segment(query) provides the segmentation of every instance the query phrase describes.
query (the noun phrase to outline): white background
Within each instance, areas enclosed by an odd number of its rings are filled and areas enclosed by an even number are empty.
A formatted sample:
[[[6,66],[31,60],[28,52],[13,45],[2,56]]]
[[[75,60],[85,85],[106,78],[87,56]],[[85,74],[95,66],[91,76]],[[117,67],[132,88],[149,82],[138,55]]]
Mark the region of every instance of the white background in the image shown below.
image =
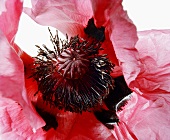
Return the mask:
[[[136,26],[138,31],[148,30],[153,29],[170,29],[170,0],[124,0],[123,3],[124,9],[127,10],[129,16],[132,20],[133,22]],[[41,26],[37,24],[26,15],[22,14],[21,18],[18,32],[16,36],[16,40],[15,42],[25,51],[29,54],[29,55],[34,56],[37,54],[37,50],[35,46],[36,45],[40,45],[44,44],[48,45],[49,44],[51,45],[49,38],[49,33],[47,27]],[[24,6],[27,7],[31,7],[31,5],[30,0],[25,0],[24,2]],[[51,28],[51,30],[55,30],[53,29]]]

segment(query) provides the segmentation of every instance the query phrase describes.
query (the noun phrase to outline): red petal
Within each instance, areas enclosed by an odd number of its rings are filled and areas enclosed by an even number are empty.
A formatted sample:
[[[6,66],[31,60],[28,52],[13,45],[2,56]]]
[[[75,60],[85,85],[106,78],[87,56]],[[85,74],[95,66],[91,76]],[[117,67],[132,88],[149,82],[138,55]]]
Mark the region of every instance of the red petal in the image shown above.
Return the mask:
[[[20,16],[22,11],[23,6],[23,2],[20,1],[22,0],[6,0],[1,2],[1,5],[5,5],[3,6],[5,7],[3,11],[0,11],[0,30],[4,33],[7,38],[10,43],[11,41],[14,37],[18,29],[18,25]]]
[[[100,140],[107,139],[115,139],[115,138],[109,129],[108,129],[102,124],[98,121],[96,119],[93,114],[88,112],[81,114],[76,114],[67,112],[65,113],[58,113],[57,115],[57,119],[59,123],[59,126],[56,131],[52,131],[51,129],[51,133],[48,133],[47,138],[53,136],[53,139],[70,139],[77,140],[98,139],[102,139]]]
[[[96,26],[99,27],[103,26],[107,24],[108,20],[111,20],[108,14],[109,14],[109,13],[112,8],[116,8],[120,6],[121,6],[122,0],[106,0],[108,1],[99,0],[95,1],[97,0],[91,0],[93,12]],[[116,4],[119,3],[119,6]]]
[[[96,119],[92,112],[84,112],[81,114],[74,113],[68,112],[64,112],[63,110],[53,109],[49,106],[44,106],[44,102],[43,102],[39,100],[38,105],[42,107],[43,105],[43,109],[55,115],[58,123],[58,126],[55,132],[52,128],[52,130],[50,130],[46,136],[50,139],[73,139],[77,140],[82,139],[115,139],[115,138],[109,129],[107,128],[100,122]]]
[[[122,70],[123,69],[119,66],[115,66],[112,73],[111,74],[112,77],[115,78],[123,75]]]
[[[58,29],[63,33],[66,34],[66,33],[70,36],[81,34],[88,21],[92,16],[92,9],[91,9],[89,0],[84,1],[82,0],[69,0],[65,1],[59,0],[51,1],[53,0],[48,0],[44,1],[40,0],[32,0],[33,7],[31,8],[33,9],[25,8],[24,11],[27,14],[34,20],[38,23],[43,25],[52,26]]]
[[[93,114],[88,112],[84,113],[82,115],[78,115],[76,119],[72,128],[72,129],[68,135],[68,137],[74,139],[74,140],[85,139],[83,140],[90,139],[102,139],[100,140],[109,139],[115,139],[115,138],[109,129],[108,129],[102,124],[100,123],[102,122],[97,121],[97,120]]]
[[[102,45],[103,50],[99,52],[102,54],[107,54],[107,56],[109,59],[109,61],[110,59],[113,64],[118,66],[119,64],[118,60],[115,53],[113,45],[111,41],[111,38],[109,37],[109,33],[110,32],[106,31],[105,36],[106,34],[105,39],[105,40]],[[105,29],[107,30],[107,28]]]

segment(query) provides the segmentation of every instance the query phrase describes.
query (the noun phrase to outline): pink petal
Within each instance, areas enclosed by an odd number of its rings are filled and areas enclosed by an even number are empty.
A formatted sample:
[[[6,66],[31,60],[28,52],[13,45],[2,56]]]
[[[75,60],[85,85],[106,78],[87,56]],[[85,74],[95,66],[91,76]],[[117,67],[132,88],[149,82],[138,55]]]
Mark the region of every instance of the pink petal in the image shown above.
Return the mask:
[[[124,75],[131,89],[135,88],[136,87],[140,89],[143,93],[154,93],[152,94],[161,93],[169,93],[170,91],[170,87],[169,85],[170,81],[169,76],[170,78],[170,54],[169,56],[170,50],[170,30],[164,30],[160,31],[156,30],[152,30],[150,31],[138,32],[139,40],[135,47],[136,49],[131,50],[127,49],[121,56],[122,60],[124,60],[123,65],[122,63]]]
[[[115,124],[114,126],[114,130],[112,132],[116,139],[117,140],[121,140],[125,139],[130,140],[138,140],[138,139],[133,133],[132,131],[131,133],[131,129],[130,131],[128,127],[123,121],[122,123],[122,119],[121,122],[119,124]]]
[[[169,104],[170,106],[170,95],[168,94],[170,90],[169,86],[170,68],[170,59],[168,59],[170,50],[169,48],[170,40],[170,30],[164,30],[160,31],[154,30],[149,31],[138,32],[139,40],[135,47],[134,52],[127,50],[130,56],[133,56],[133,59],[122,53],[122,60],[125,60],[123,65],[123,69],[124,75],[131,89],[135,91],[132,95],[131,99],[125,107],[123,111],[118,113],[121,122],[117,130],[119,130],[114,134],[119,138],[125,138],[132,139],[125,136],[124,133],[129,134],[135,139],[169,139],[170,119],[169,115],[170,113]],[[134,63],[128,63],[132,61]]]
[[[121,67],[122,67],[123,73],[128,84],[132,81],[133,81],[137,74],[139,73],[140,69],[138,66],[138,53],[135,47],[135,42],[136,44],[137,40],[136,28],[128,17],[126,12],[124,12],[122,6],[120,6],[121,2],[120,4],[121,1],[120,1],[116,3],[115,6],[110,9],[108,16],[110,17],[109,30],[110,39],[112,42],[115,52],[117,58]],[[134,66],[135,68],[135,69],[133,68]]]
[[[135,80],[136,87],[140,89],[143,93],[154,93],[152,94],[161,93],[169,93],[170,91],[170,42],[170,30],[164,30],[160,31],[156,30],[152,30],[150,31],[146,31],[142,32],[138,32],[139,40],[136,45],[136,48],[139,54],[139,57],[141,64],[140,66],[141,68],[140,72]]]
[[[36,129],[43,126],[44,125],[44,121],[38,116],[37,115],[35,111],[34,111],[30,102],[28,99],[25,89],[24,74],[24,68],[23,64],[21,60],[16,53],[9,44],[8,42],[2,33],[0,31],[0,80],[0,93],[1,97],[9,98],[13,100],[18,102],[23,107],[25,114],[29,120],[31,125]]]
[[[7,38],[10,43],[11,41],[14,37],[18,29],[18,25],[20,16],[22,11],[23,6],[23,2],[20,0],[3,0],[5,1],[1,1],[1,6],[3,6],[4,7],[2,11],[0,11],[0,30],[4,33]]]
[[[27,14],[34,20],[38,23],[43,25],[52,26],[58,29],[63,33],[66,34],[66,33],[70,36],[76,35],[78,34],[80,35],[83,31],[84,25],[85,27],[88,21],[92,16],[92,10],[90,6],[90,2],[89,0],[83,1],[85,0],[69,0],[65,1],[61,0],[32,0],[32,5],[33,5],[32,9],[26,8],[24,8],[24,12]]]
[[[133,53],[133,56],[129,56],[129,52],[135,52],[135,48],[134,47],[137,40],[137,34],[135,25],[132,22],[129,18],[127,14],[123,9],[122,2],[122,0],[110,0],[106,1],[100,0],[94,1],[96,0],[91,0],[93,9],[94,15],[95,20],[98,27],[103,26],[105,27],[106,33],[106,41],[102,46],[104,49],[103,53],[107,53],[109,57],[112,62],[118,65],[119,64],[124,67],[123,62],[127,61],[121,58],[125,56],[126,60],[127,59],[129,58],[131,62],[137,60],[134,60],[135,53]]]
[[[126,131],[134,137],[138,139],[144,139],[142,140],[149,139],[153,140],[158,139],[169,139],[170,135],[169,131],[170,129],[170,107],[169,109],[170,103],[170,95],[166,94],[155,95],[153,96],[150,95],[146,97],[142,97],[140,92],[137,91],[137,93],[133,93],[131,99],[127,105],[126,104],[126,109],[121,112],[120,112],[119,116],[121,120],[122,123],[118,125],[121,131],[123,131],[127,127]],[[120,126],[123,125],[123,127]]]
[[[22,110],[22,107],[17,103],[9,99],[3,98],[1,98],[0,103],[0,139],[9,140],[15,139],[19,140],[28,139],[45,140],[45,132],[42,131],[42,129],[37,130],[37,131],[38,132],[34,133],[32,128],[27,118],[24,114]]]

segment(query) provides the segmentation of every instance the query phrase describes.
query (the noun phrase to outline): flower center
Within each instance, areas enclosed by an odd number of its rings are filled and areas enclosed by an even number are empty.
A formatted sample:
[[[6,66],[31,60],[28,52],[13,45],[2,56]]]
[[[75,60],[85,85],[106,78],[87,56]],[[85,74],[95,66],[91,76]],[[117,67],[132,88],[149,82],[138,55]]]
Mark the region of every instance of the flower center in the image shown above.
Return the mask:
[[[109,123],[120,122],[116,114],[116,110],[121,110],[121,107],[125,105],[127,101],[122,99],[131,93],[124,80],[123,76],[116,79],[113,79],[110,74],[114,66],[109,60],[106,55],[100,55],[99,52],[101,48],[101,43],[106,39],[104,34],[105,28],[103,27],[97,28],[94,23],[94,19],[90,19],[87,26],[84,30],[85,34],[88,36],[87,40],[83,39],[78,36],[71,37],[69,41],[68,40],[61,41],[56,33],[55,38],[50,31],[51,36],[51,40],[55,50],[48,49],[45,45],[42,47],[37,46],[39,50],[39,54],[35,59],[34,67],[32,77],[37,81],[38,85],[38,90],[42,95],[44,101],[52,107],[56,107],[59,109],[64,109],[64,111],[68,111],[72,112],[81,113],[84,111],[89,111],[93,110],[96,117],[99,120],[106,126],[111,129],[114,127]],[[98,111],[94,109],[99,106],[104,102],[108,109],[109,110],[102,109]],[[56,128],[58,124],[53,125],[49,121],[46,129],[48,129],[51,124],[53,128]],[[47,114],[43,112],[44,118],[46,119]],[[120,105],[117,107],[118,103]]]
[[[39,53],[36,59],[35,64],[35,68],[33,72],[33,78],[37,81],[38,85],[38,89],[42,94],[43,100],[52,106],[67,111],[75,112],[80,113],[83,111],[89,111],[94,108],[98,106],[98,104],[102,104],[102,101],[109,93],[110,88],[113,88],[113,80],[110,74],[113,68],[112,64],[105,55],[99,55],[99,51],[101,47],[101,42],[93,39],[89,42],[77,36],[71,37],[70,41],[62,41],[60,42],[58,36],[57,38],[51,37],[54,45],[54,51],[50,50],[45,46],[41,47],[37,46],[39,49]]]
[[[59,55],[59,57],[57,59],[58,68],[58,72],[60,72],[65,78],[72,79],[77,79],[84,75],[88,69],[89,63],[88,56],[81,50],[80,49],[76,50],[72,49],[73,48],[69,48],[65,50]]]

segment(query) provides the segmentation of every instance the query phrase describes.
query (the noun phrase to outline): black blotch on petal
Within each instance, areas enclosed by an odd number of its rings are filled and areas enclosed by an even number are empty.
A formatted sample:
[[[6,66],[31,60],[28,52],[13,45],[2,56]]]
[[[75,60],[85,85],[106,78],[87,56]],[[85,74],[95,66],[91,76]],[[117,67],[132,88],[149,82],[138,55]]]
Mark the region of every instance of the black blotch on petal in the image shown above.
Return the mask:
[[[128,100],[123,100],[125,97],[132,93],[132,92],[128,87],[125,81],[123,76],[121,76],[114,79],[115,83],[114,84],[115,86],[113,90],[112,88],[108,96],[106,96],[108,97],[104,99],[104,101],[107,107],[111,110],[115,110],[119,111],[122,110],[122,107],[125,106]],[[116,110],[116,106],[119,102],[118,108]]]
[[[44,111],[41,109],[37,107],[36,106],[36,110],[46,123],[46,125],[41,128],[46,131],[47,131],[52,128],[54,128],[56,131],[56,129],[58,126],[58,122],[56,120],[55,116],[54,116],[51,114],[45,111]]]
[[[108,129],[113,129],[114,128],[113,123],[118,123],[119,121],[118,116],[117,116],[115,111],[108,110],[102,109],[100,110],[102,111],[94,111],[94,114],[98,120],[104,124]]]
[[[92,18],[90,19],[89,19],[87,27],[85,28],[84,29],[85,34],[86,34],[90,37],[94,38],[98,41],[99,41],[103,42],[105,39],[105,27],[101,26],[100,28],[97,28],[94,23],[94,19]]]

